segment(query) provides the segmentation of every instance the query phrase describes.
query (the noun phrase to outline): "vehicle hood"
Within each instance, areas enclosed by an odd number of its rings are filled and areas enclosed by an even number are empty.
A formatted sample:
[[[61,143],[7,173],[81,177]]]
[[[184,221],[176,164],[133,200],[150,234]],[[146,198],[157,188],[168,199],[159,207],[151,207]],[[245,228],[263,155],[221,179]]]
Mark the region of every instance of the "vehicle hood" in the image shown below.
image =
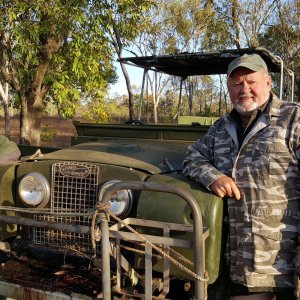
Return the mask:
[[[188,146],[191,142],[173,141],[147,140],[113,140],[99,140],[80,144],[67,148],[46,154],[38,158],[38,160],[52,160],[75,161],[80,161],[100,163],[126,167],[145,171],[154,174],[164,173],[168,172],[181,170],[182,162]]]

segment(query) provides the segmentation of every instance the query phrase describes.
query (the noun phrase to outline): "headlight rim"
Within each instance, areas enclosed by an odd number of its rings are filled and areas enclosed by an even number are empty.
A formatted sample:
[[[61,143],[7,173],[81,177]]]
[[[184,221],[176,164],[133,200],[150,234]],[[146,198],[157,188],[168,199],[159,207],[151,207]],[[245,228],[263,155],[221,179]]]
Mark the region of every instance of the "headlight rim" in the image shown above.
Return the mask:
[[[31,172],[24,175],[19,182],[18,187],[18,192],[19,198],[23,205],[27,207],[36,208],[42,208],[46,207],[50,200],[51,192],[50,188],[50,184],[47,178],[42,173],[36,172]],[[21,189],[23,180],[27,180],[30,176],[37,178],[40,180],[40,184],[42,184],[43,188],[43,197],[41,201],[37,204],[31,204],[25,200],[21,193],[22,193]]]
[[[117,214],[113,212],[116,216],[123,219],[124,218],[128,216],[132,210],[133,204],[133,194],[132,190],[128,189],[123,189],[119,191],[126,191],[128,194],[128,199],[126,202],[126,206],[121,213]],[[103,183],[99,189],[98,194],[98,200],[100,204],[101,202],[100,198],[101,199],[103,199],[103,196],[106,190],[114,184],[122,182],[123,181],[116,179],[112,179],[114,180],[110,180]],[[111,202],[109,199],[110,207],[111,209]]]

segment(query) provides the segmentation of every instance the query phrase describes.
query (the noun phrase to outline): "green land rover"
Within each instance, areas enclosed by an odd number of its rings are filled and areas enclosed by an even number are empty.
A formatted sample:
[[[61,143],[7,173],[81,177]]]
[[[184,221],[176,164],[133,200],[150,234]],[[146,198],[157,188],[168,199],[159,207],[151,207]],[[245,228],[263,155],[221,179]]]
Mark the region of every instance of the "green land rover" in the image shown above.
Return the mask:
[[[223,213],[223,201],[200,185],[185,178],[181,173],[181,165],[188,145],[204,135],[210,125],[189,124],[157,125],[144,124],[139,120],[120,125],[74,123],[78,134],[72,140],[72,146],[64,149],[38,149],[20,145],[21,159],[0,164],[1,236],[0,267],[0,295],[16,299],[179,299],[226,299],[221,281],[223,249],[226,236]],[[263,56],[272,72],[284,71],[281,60],[263,48],[213,52],[188,53],[160,56],[123,58],[121,62],[144,68],[145,72],[151,70],[181,77],[182,81],[189,76],[226,73],[227,66],[235,58],[244,53],[258,52]]]

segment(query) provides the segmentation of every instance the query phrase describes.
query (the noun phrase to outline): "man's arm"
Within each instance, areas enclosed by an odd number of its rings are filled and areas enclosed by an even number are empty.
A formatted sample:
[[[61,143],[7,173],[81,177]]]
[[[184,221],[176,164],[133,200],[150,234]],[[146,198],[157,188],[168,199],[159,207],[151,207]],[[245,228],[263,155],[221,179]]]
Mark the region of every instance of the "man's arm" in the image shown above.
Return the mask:
[[[213,191],[217,195],[222,198],[226,196],[236,198],[238,201],[241,197],[240,192],[233,179],[227,176],[223,173],[218,170],[214,165],[214,155],[213,151],[214,147],[214,133],[216,129],[214,125],[210,127],[210,128],[205,136],[194,144],[189,146],[188,150],[183,163],[183,171],[182,171],[184,175],[193,179],[198,182],[202,183],[206,188]]]

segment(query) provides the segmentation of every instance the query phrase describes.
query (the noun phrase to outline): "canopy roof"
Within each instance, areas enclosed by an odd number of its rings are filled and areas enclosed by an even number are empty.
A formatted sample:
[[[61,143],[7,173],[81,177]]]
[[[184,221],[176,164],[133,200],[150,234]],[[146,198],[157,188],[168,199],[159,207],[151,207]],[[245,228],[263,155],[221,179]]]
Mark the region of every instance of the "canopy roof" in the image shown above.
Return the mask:
[[[146,69],[178,76],[185,78],[189,76],[200,75],[225,74],[227,73],[227,68],[230,62],[237,57],[244,54],[256,53],[261,55],[268,66],[270,72],[280,73],[281,69],[281,59],[274,55],[264,48],[258,47],[254,48],[232,49],[227,50],[208,52],[184,53],[169,55],[153,56],[133,57],[122,58],[118,61]]]

